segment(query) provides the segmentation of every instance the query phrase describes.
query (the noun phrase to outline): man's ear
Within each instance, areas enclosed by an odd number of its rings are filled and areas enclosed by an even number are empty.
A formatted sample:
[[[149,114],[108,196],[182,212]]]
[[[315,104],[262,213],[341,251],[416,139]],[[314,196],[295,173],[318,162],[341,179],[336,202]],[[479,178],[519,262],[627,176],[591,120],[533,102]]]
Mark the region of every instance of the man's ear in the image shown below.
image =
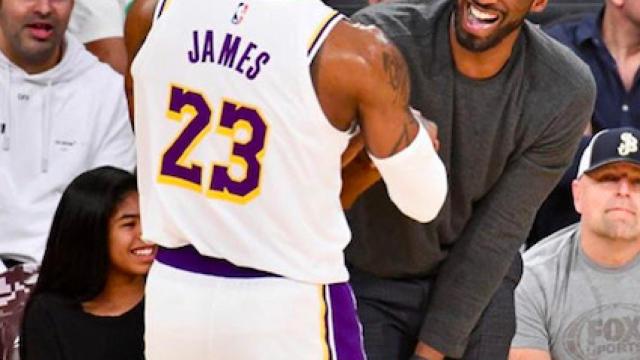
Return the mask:
[[[529,11],[531,12],[538,13],[543,11],[546,7],[548,3],[548,0],[534,0],[533,3],[532,3]]]
[[[572,191],[574,207],[576,211],[580,214],[582,214],[582,190],[581,186],[580,181],[581,180],[577,179],[572,181]]]

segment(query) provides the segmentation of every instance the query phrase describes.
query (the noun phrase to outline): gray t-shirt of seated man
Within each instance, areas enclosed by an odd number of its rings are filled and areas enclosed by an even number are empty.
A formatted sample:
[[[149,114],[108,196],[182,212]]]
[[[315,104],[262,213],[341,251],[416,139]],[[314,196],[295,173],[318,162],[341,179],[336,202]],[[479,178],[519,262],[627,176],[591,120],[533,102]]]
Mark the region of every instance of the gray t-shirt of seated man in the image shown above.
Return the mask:
[[[625,360],[640,359],[640,255],[620,268],[607,268],[594,263],[583,253],[579,244],[579,225],[574,224],[551,235],[524,254],[524,270],[522,279],[516,290],[517,331],[512,343],[512,347],[541,349],[549,352],[554,360]]]

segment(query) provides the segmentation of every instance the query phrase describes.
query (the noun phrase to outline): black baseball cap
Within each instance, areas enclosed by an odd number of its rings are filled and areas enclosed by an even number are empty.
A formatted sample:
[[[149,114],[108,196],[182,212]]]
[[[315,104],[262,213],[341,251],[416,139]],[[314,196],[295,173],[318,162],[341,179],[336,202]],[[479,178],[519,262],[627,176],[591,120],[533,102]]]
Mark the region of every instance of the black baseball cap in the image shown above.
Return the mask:
[[[625,162],[634,164],[640,166],[640,130],[630,127],[623,127],[603,130],[594,135],[585,149],[581,158],[577,174],[577,179],[583,174],[609,164],[619,162]]]

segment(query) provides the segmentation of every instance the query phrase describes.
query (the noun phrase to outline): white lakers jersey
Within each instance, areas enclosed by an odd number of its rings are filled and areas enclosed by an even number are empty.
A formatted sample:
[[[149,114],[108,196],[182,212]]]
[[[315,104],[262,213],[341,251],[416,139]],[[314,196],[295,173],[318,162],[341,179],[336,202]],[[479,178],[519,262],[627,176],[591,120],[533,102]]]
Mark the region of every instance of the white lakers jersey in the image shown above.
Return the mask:
[[[341,16],[317,0],[182,0],[159,4],[156,19],[132,66],[135,101],[135,122],[143,238],[166,247],[177,247],[191,243],[203,255],[226,259],[238,265],[276,273],[290,278],[313,283],[345,282],[348,277],[344,264],[343,250],[351,236],[339,200],[341,186],[340,157],[348,142],[348,134],[336,130],[327,120],[316,97],[310,74],[310,64],[317,50]]]

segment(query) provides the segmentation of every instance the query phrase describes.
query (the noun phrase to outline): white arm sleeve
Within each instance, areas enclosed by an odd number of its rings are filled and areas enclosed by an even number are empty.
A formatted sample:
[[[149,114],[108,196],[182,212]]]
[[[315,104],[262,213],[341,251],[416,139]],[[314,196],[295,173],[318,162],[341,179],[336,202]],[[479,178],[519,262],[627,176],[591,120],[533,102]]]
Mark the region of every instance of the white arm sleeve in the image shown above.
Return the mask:
[[[390,157],[381,159],[369,154],[374,164],[378,169],[387,187],[388,195],[401,212],[415,220],[424,223],[434,219],[443,205],[447,192],[447,175],[444,165],[438,156],[428,135],[421,123],[416,137],[408,147]]]

